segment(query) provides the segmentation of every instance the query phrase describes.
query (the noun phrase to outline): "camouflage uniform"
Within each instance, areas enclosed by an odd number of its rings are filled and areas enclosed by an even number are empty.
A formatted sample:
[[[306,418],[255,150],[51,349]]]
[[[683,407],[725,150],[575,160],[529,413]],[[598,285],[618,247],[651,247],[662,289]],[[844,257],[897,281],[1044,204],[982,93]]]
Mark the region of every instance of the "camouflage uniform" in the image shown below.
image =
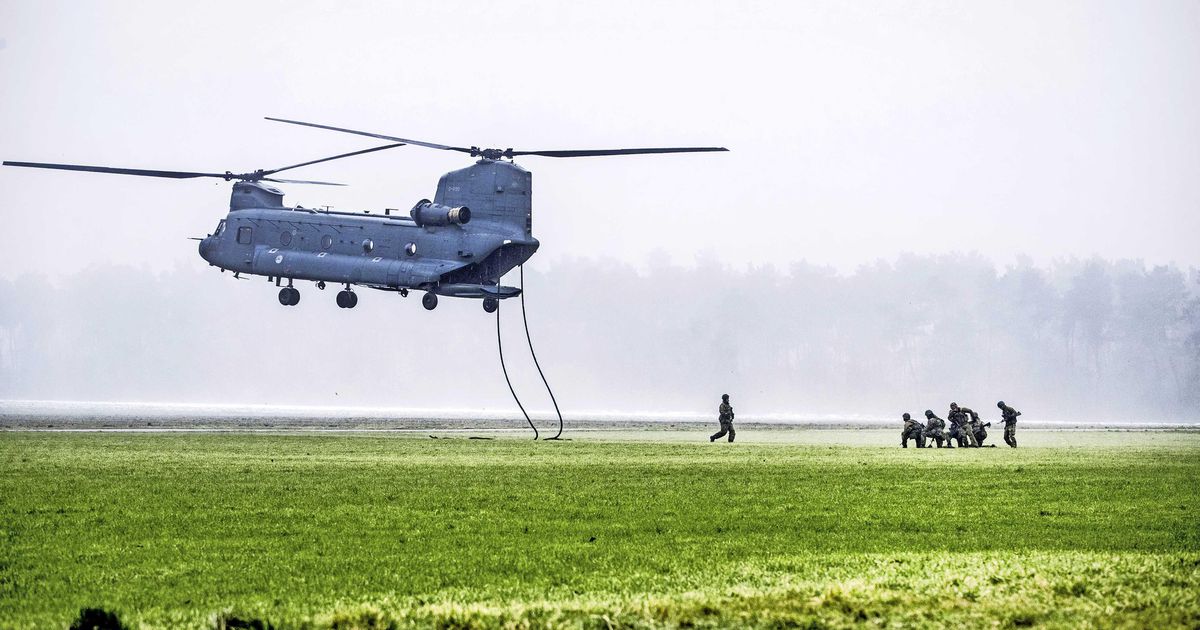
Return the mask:
[[[907,448],[907,443],[909,439],[914,439],[917,444],[917,448],[925,448],[925,444],[924,429],[923,425],[910,417],[906,412],[903,416],[904,426],[902,430],[901,439],[901,444],[903,448]]]
[[[988,434],[985,427],[990,425],[990,423],[984,423],[977,414],[973,414],[970,423],[970,432],[973,436],[976,442],[976,446],[983,447]]]
[[[1002,413],[1002,420],[1005,424],[1004,435],[1004,442],[1013,448],[1017,447],[1015,435],[1017,416],[1022,415],[1020,412],[1000,401],[998,405]]]
[[[710,443],[728,434],[728,442],[733,442],[736,434],[732,424],[734,417],[734,411],[728,401],[728,395],[724,395],[722,399],[723,401],[719,407],[719,415],[720,431],[710,437]]]
[[[958,407],[955,403],[951,403],[951,407],[948,417],[951,424],[951,436],[957,438],[960,447],[978,447],[979,445],[971,428],[967,417],[978,418],[978,415],[969,408],[962,407]]]
[[[945,420],[939,418],[930,410],[926,410],[925,414],[927,419],[925,426],[925,434],[926,438],[935,441],[938,448],[947,447],[951,446],[949,440],[944,431],[946,424]]]

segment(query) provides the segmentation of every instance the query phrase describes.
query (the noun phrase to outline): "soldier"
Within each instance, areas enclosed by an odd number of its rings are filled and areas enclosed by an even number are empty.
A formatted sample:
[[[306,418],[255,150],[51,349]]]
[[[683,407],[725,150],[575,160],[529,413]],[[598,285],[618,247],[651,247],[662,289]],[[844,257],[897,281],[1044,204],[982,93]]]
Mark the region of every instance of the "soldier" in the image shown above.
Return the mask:
[[[984,447],[984,442],[988,436],[986,428],[991,426],[990,422],[983,422],[977,414],[972,414],[969,428],[969,432],[974,436],[977,447]],[[987,445],[990,447],[994,447],[994,445]]]
[[[927,420],[925,424],[925,438],[934,440],[938,448],[951,447],[950,442],[944,431],[946,424],[945,420],[939,418],[930,410],[926,410],[925,413]]]
[[[901,443],[903,448],[907,448],[907,442],[910,438],[915,440],[918,448],[925,448],[924,426],[912,419],[909,413],[905,412],[902,417],[904,424],[901,437]]]
[[[951,424],[951,437],[957,438],[960,447],[978,447],[979,445],[975,438],[968,421],[968,416],[976,418],[979,416],[972,410],[964,407],[960,408],[954,401],[950,405],[950,411],[948,414],[948,418]]]
[[[733,409],[729,403],[729,394],[722,394],[722,402],[719,407],[719,415],[720,431],[710,437],[710,442],[714,442],[717,439],[728,434],[728,442],[734,442],[736,432],[733,427],[732,422],[734,418],[734,413]]]
[[[1002,420],[1005,424],[1004,435],[1004,442],[1013,448],[1017,447],[1015,433],[1017,418],[1022,413],[1007,405],[1002,400],[996,404],[1002,413]]]

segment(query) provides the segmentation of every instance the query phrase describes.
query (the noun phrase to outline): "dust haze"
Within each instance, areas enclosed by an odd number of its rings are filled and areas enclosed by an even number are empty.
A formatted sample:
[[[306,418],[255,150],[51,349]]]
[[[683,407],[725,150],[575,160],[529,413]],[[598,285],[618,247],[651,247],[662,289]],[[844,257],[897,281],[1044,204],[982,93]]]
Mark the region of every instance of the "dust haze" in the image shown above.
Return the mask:
[[[874,415],[944,411],[951,400],[991,413],[1001,398],[1034,419],[1132,421],[1200,419],[1200,55],[1200,6],[1193,2],[912,3],[406,3],[381,7],[311,3],[91,4],[0,1],[0,159],[241,173],[367,147],[357,138],[265,122],[261,116],[282,116],[452,144],[544,149],[638,146],[728,146],[724,154],[520,161],[534,173],[534,234],[543,245],[525,270],[530,327],[539,356],[566,412],[710,413],[727,391],[742,415]],[[300,306],[281,308],[265,279],[237,280],[206,266],[187,237],[204,236],[226,212],[229,184],[4,168],[0,177],[0,398],[514,410],[498,364],[495,322],[473,301],[447,299],[431,314],[414,299],[366,290],[354,311],[335,308],[332,293],[302,282]],[[356,211],[406,207],[432,193],[438,175],[468,165],[460,156],[406,147],[305,169],[302,177],[351,183],[347,188],[284,186],[288,202]],[[522,399],[541,414],[550,408],[525,347],[518,300],[501,307],[506,356]]]
[[[891,415],[901,410],[941,410],[953,400],[989,413],[998,398],[1020,406],[1031,420],[1151,421],[1200,419],[1200,273],[1133,261],[1072,260],[1044,269],[1025,263],[1000,270],[980,255],[904,256],[894,262],[878,261],[847,275],[810,264],[734,269],[708,258],[691,267],[660,265],[643,272],[619,261],[583,258],[533,266],[526,271],[527,309],[537,354],[568,416],[584,411],[705,413],[722,392],[731,392],[743,416]],[[358,309],[338,309],[330,291],[302,283],[299,307],[279,307],[271,284],[262,279],[242,280],[201,267],[156,274],[143,269],[96,265],[59,283],[28,275],[0,284],[0,398],[18,399],[225,402],[259,404],[510,410],[514,408],[500,371],[495,320],[471,300],[445,300],[435,312],[426,312],[415,298],[364,289]],[[509,371],[527,406],[544,413],[551,409],[524,343],[519,300],[507,300],[499,310]]]

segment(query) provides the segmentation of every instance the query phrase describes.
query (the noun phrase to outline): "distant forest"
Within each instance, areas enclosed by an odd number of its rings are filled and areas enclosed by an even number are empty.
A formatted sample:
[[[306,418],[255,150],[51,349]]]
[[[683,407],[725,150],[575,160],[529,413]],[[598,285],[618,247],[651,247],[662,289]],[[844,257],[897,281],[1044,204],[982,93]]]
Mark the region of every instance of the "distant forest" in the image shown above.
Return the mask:
[[[722,392],[731,393],[741,415],[895,415],[932,408],[941,414],[952,399],[995,417],[995,401],[1004,399],[1038,420],[1200,420],[1200,272],[1168,266],[1149,267],[1140,261],[1066,260],[1042,268],[1025,261],[1001,270],[981,255],[906,255],[843,273],[819,266],[732,268],[703,257],[693,266],[652,265],[641,269],[610,260],[570,259],[532,265],[525,275],[530,323],[538,355],[566,411],[710,412]],[[447,299],[431,314],[416,299],[365,289],[354,312],[335,308],[332,292],[302,282],[300,306],[282,308],[264,279],[238,281],[200,265],[164,272],[96,265],[55,283],[28,276],[0,281],[0,398],[316,404],[507,410],[512,406],[497,363],[494,320],[473,301]],[[549,408],[525,347],[518,300],[509,300],[502,307],[506,357],[519,389],[540,413]]]

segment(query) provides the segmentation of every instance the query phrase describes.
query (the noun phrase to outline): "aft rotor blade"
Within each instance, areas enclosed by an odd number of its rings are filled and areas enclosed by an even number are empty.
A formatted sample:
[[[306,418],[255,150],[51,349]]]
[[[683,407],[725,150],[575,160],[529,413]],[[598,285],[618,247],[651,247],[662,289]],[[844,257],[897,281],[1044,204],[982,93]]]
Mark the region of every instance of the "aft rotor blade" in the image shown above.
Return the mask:
[[[265,119],[278,122],[335,131],[369,137],[406,144],[436,149],[457,151],[471,154],[472,148],[450,146],[368,132],[306,122],[270,117],[264,117]]]
[[[270,170],[264,171],[263,175],[268,175],[300,167],[339,159],[368,153],[404,146],[404,143],[395,143],[333,156],[305,162]],[[323,182],[312,182],[292,181],[288,183],[325,183]],[[276,181],[286,181],[284,180],[273,180]],[[335,185],[344,185],[342,184],[332,184]]]
[[[26,162],[4,161],[2,165],[36,168],[116,174],[182,179],[205,177],[227,178],[227,174],[221,173],[188,172],[159,170],[137,169],[82,165]]]
[[[305,180],[279,179],[265,177],[260,181],[265,181],[279,183],[300,184],[326,185],[331,186],[347,186],[346,184],[329,182]]]
[[[722,147],[679,147],[677,148],[642,148],[620,149],[572,150],[511,151],[504,154],[513,156],[530,155],[550,157],[576,157],[609,156],[643,154],[691,153],[704,152],[723,152],[729,149]]]

